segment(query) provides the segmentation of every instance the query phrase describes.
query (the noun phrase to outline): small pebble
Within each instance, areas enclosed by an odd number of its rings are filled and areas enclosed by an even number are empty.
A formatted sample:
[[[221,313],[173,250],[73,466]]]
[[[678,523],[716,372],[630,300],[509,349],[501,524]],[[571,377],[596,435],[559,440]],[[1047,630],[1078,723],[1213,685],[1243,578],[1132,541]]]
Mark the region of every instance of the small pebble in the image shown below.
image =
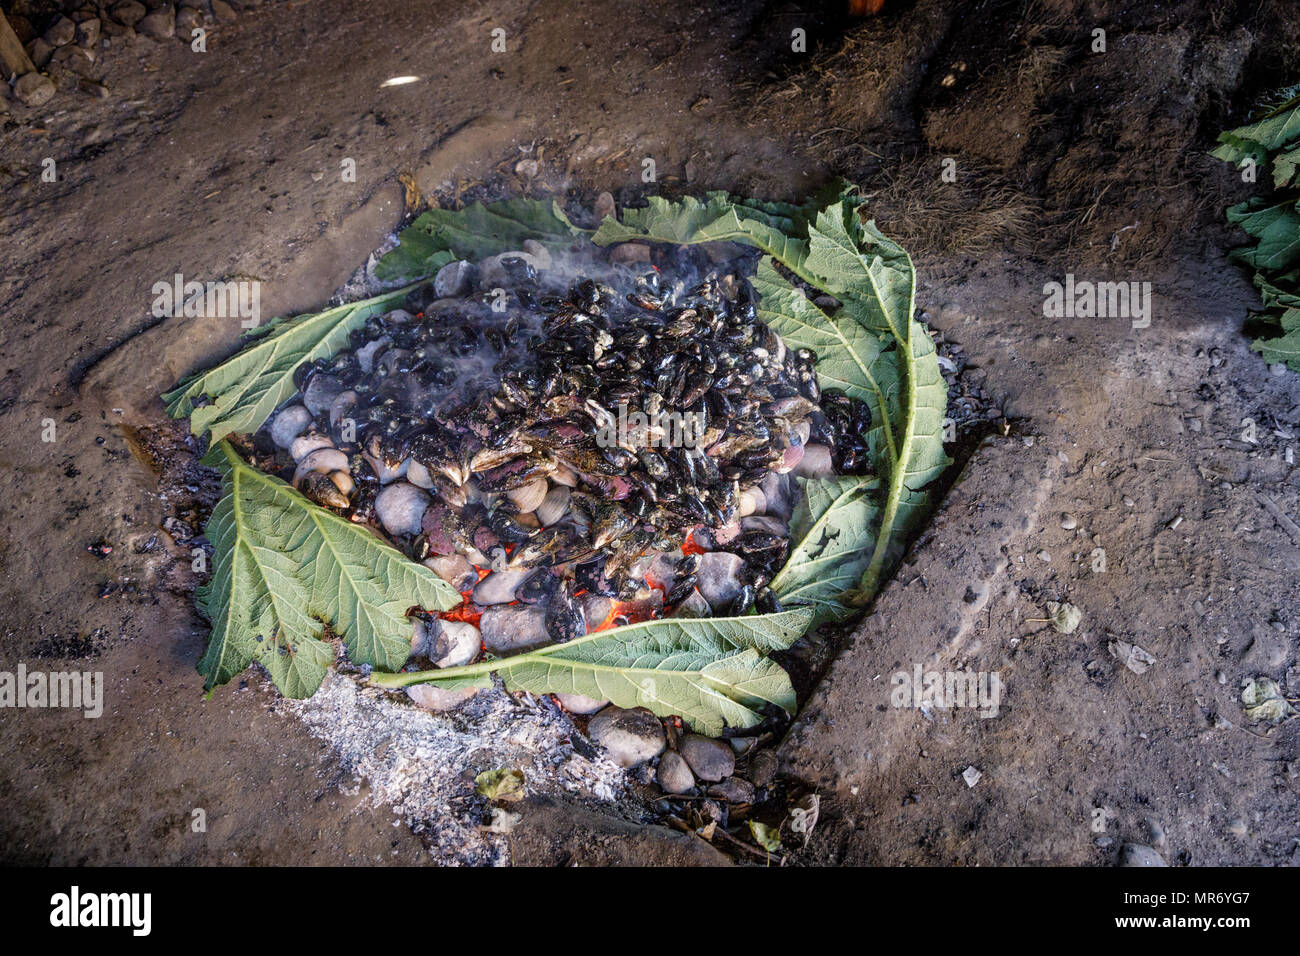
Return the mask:
[[[687,763],[679,753],[670,750],[664,753],[659,763],[656,776],[658,784],[665,793],[676,794],[686,793],[695,787],[695,778]]]
[[[662,753],[667,745],[662,724],[656,716],[645,708],[622,709],[611,705],[594,716],[588,725],[588,733],[593,741],[605,748],[611,760],[621,767],[628,768],[652,759]]]
[[[1069,530],[1074,530],[1078,525],[1076,517],[1068,513],[1063,513],[1061,518],[1060,525],[1062,529]]]
[[[421,530],[421,519],[431,500],[429,495],[423,490],[402,480],[389,485],[376,496],[374,506],[376,515],[383,526],[392,535],[410,535],[419,534]]]
[[[1119,867],[1166,867],[1167,863],[1163,859],[1155,850],[1147,846],[1131,843],[1127,843],[1122,846],[1119,857]]]
[[[607,700],[596,700],[582,695],[558,693],[554,695],[563,708],[571,714],[588,715],[596,713],[610,704]]]
[[[722,741],[696,734],[686,734],[679,743],[679,750],[697,777],[708,782],[717,782],[731,775],[735,768],[735,753],[728,744]]]

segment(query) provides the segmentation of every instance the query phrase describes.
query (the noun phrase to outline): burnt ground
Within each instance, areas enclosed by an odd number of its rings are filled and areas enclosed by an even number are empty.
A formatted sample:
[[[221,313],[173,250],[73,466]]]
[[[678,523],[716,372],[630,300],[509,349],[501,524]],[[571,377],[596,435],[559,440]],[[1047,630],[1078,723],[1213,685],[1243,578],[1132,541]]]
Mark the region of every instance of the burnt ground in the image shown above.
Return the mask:
[[[792,783],[822,796],[821,824],[789,863],[1112,864],[1123,841],[1153,845],[1170,864],[1293,864],[1300,722],[1251,726],[1239,705],[1241,679],[1263,673],[1298,693],[1300,488],[1285,449],[1300,442],[1300,376],[1271,374],[1239,332],[1254,295],[1224,254],[1238,239],[1221,224],[1222,208],[1251,189],[1205,154],[1219,128],[1236,123],[1300,53],[1300,20],[1281,3],[893,2],[873,20],[847,23],[812,3],[641,4],[589,2],[498,3],[238,3],[238,18],[213,23],[206,54],[175,41],[115,40],[92,67],[109,96],[95,99],[71,83],[37,110],[8,99],[0,140],[5,266],[0,289],[0,592],[5,610],[0,667],[102,670],[108,698],[101,720],[64,712],[0,712],[0,846],[7,861],[71,863],[421,862],[421,840],[366,804],[366,794],[253,674],[204,702],[194,667],[207,633],[192,607],[186,503],[161,497],[159,480],[202,497],[202,475],[183,475],[156,396],[183,374],[233,350],[238,320],[149,318],[152,284],[164,277],[261,279],[264,314],[289,314],[321,306],[403,219],[405,175],[428,198],[555,192],[587,205],[602,188],[629,202],[644,194],[642,159],[654,157],[662,193],[719,188],[770,198],[798,198],[836,174],[860,184],[881,227],[915,251],[922,309],[972,366],[963,377],[1012,420],[980,444],[868,619],[837,649],[777,753]],[[713,850],[667,831],[548,801],[528,806],[510,846],[516,862],[718,862]],[[998,717],[889,707],[889,675],[915,666],[999,672],[1007,688]],[[1152,283],[1153,321],[1043,318],[1043,284],[1066,276]],[[1070,600],[1085,616],[1071,636],[1039,623],[1047,601]],[[1142,645],[1157,661],[1138,675],[1107,653],[1112,640]],[[541,161],[536,181],[515,176],[519,158]],[[506,30],[507,52],[488,53],[493,28]],[[807,30],[807,53],[790,52],[793,28]],[[206,809],[208,832],[190,832],[193,808]],[[1257,445],[1240,440],[1245,418],[1258,424]],[[339,177],[341,159],[356,160],[356,182]],[[56,160],[57,182],[40,180],[44,158]],[[1094,28],[1106,30],[1106,52],[1091,52]],[[941,179],[943,159],[955,159],[956,183]],[[56,420],[56,441],[42,442],[44,419]],[[420,80],[380,89],[395,74]]]

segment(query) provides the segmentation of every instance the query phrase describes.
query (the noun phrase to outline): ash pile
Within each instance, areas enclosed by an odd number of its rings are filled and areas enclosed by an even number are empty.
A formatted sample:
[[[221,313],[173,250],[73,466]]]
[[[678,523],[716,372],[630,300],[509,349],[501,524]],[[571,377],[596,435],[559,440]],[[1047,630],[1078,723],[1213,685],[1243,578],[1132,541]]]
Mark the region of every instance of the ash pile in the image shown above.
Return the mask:
[[[329,509],[369,526],[453,585],[465,600],[451,612],[415,614],[412,663],[449,667],[571,639],[613,626],[669,616],[740,615],[781,609],[768,583],[786,559],[798,477],[864,472],[870,409],[834,390],[819,390],[809,350],[790,350],[760,318],[745,275],[753,260],[742,257],[717,264],[700,248],[635,246],[632,265],[568,259],[530,243],[531,248],[472,263],[453,261],[395,311],[372,317],[351,335],[350,348],[295,370],[298,392],[254,438],[254,461]],[[408,689],[417,702],[434,709],[456,706],[474,691],[446,691],[427,684]],[[560,703],[575,713],[594,713],[604,702],[561,696]]]

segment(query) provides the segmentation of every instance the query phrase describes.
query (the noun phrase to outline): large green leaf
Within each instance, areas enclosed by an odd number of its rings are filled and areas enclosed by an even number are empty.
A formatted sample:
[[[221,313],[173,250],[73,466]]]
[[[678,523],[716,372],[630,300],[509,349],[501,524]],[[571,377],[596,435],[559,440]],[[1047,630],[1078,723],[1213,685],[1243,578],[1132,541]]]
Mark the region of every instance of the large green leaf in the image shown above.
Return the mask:
[[[799,480],[804,495],[793,513],[790,532],[794,543],[786,564],[771,582],[771,586],[785,606],[809,605],[814,608],[817,620],[841,620],[854,612],[844,601],[845,593],[854,589],[869,565],[873,552],[880,511],[878,502],[879,480],[874,477],[837,477]]]
[[[455,258],[474,260],[520,248],[525,240],[536,240],[553,249],[564,249],[589,233],[572,224],[556,202],[516,198],[486,204],[475,203],[461,210],[433,209],[422,214],[399,235],[399,246],[382,257],[376,265],[375,275],[384,281],[427,277]]]
[[[867,439],[874,458],[892,459],[897,456],[891,417],[891,402],[898,390],[898,367],[893,353],[886,354],[883,338],[855,321],[835,321],[776,271],[771,257],[763,257],[751,284],[759,295],[758,316],[779,334],[789,347],[812,349],[819,358],[815,369],[822,388],[836,388],[869,404],[872,412],[872,425]]]
[[[703,202],[690,196],[676,202],[652,196],[644,209],[625,209],[621,220],[606,217],[591,239],[598,245],[641,239],[677,244],[733,241],[751,245],[774,257],[795,274],[804,277],[803,263],[808,253],[807,239],[809,223],[827,202],[843,199],[850,187],[844,182],[836,181],[801,205],[736,199],[721,191],[706,192]]]
[[[1257,197],[1228,210],[1227,217],[1230,222],[1240,225],[1245,231],[1258,240],[1254,245],[1242,247],[1233,251],[1233,259],[1267,274],[1281,272],[1300,265],[1300,214],[1297,210],[1295,198],[1273,203]]]
[[[946,410],[947,388],[940,372],[934,345],[924,327],[914,319],[915,273],[908,253],[880,233],[873,223],[861,223],[855,211],[840,203],[821,211],[810,231],[810,253],[805,266],[819,287],[843,303],[831,319],[840,324],[848,317],[893,346],[881,356],[891,356],[896,369],[897,394],[886,394],[893,440],[876,457],[876,470],[887,482],[873,556],[852,599],[859,605],[870,600],[930,504],[926,487],[952,463],[943,448],[942,423]]]
[[[1254,279],[1263,299],[1263,308],[1253,315],[1257,325],[1266,330],[1271,326],[1281,334],[1260,336],[1251,345],[1268,362],[1283,362],[1300,372],[1300,267],[1300,195],[1300,86],[1280,91],[1274,99],[1275,105],[1253,123],[1221,134],[1214,156],[1241,165],[1248,158],[1261,166],[1272,163],[1274,195],[1267,197],[1258,196],[1227,210],[1228,221],[1240,225],[1254,241],[1231,252],[1232,260],[1257,270]]]
[[[211,370],[192,376],[162,397],[172,418],[189,417],[192,434],[207,432],[213,444],[232,434],[253,432],[263,424],[275,408],[296,392],[292,373],[300,364],[332,355],[347,344],[350,332],[363,324],[368,317],[397,308],[408,293],[422,284],[417,283],[376,297],[335,307],[288,321],[279,318],[253,331],[250,342],[243,350]]]
[[[463,667],[395,674],[372,674],[371,683],[392,689],[420,683],[472,680],[495,671],[509,688],[537,693],[571,693],[609,701],[621,707],[644,707],[661,716],[679,716],[700,733],[718,735],[726,728],[752,727],[762,720],[761,708],[770,704],[792,713],[796,702],[787,673],[759,652],[787,648],[806,630],[812,619],[811,609],[798,609],[772,614],[736,618],[664,619],[597,632],[564,644],[552,645],[519,655]]]
[[[285,696],[306,697],[315,692],[334,656],[331,646],[320,638],[326,623],[341,637],[353,662],[395,671],[409,657],[412,623],[406,614],[413,606],[445,611],[461,601],[460,594],[430,570],[411,562],[367,530],[313,504],[283,482],[246,464],[227,442],[216,444],[203,461],[221,471],[226,486],[204,532],[214,547],[213,577],[199,589],[199,606],[212,623],[212,638],[199,666],[208,690],[231,679],[255,660],[262,664]]]

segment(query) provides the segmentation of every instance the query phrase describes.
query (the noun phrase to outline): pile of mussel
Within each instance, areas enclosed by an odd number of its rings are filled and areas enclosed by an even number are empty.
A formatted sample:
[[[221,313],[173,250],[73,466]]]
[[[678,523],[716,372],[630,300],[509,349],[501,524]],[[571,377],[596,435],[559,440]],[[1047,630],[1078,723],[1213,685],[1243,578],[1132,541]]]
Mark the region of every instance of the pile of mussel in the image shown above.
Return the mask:
[[[305,496],[352,519],[380,527],[415,560],[423,561],[467,596],[463,608],[428,623],[421,650],[440,664],[463,663],[478,652],[476,624],[489,650],[502,651],[572,638],[609,624],[667,614],[737,614],[779,607],[767,584],[786,558],[796,476],[859,473],[868,468],[869,408],[860,401],[817,385],[812,351],[789,348],[759,316],[747,283],[736,275],[707,272],[696,282],[669,284],[658,271],[611,270],[602,278],[549,285],[531,255],[496,256],[492,271],[454,262],[457,281],[479,272],[467,294],[436,296],[444,278],[408,296],[405,307],[366,319],[343,352],[296,368],[297,395],[257,437]]]

